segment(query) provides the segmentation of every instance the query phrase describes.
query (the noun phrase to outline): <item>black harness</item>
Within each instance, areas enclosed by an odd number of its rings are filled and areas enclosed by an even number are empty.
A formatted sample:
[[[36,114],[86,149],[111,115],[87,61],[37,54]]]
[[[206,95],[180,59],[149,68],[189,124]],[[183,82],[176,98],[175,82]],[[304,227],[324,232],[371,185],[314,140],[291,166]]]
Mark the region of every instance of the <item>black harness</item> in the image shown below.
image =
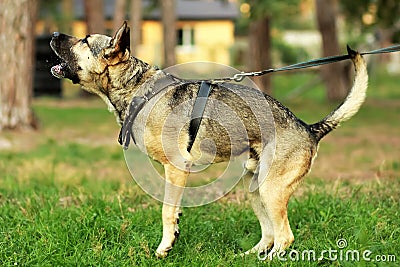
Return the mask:
[[[211,90],[211,83],[210,83],[206,81],[202,81],[198,94],[195,100],[195,101],[191,115],[191,119],[189,127],[189,141],[188,145],[187,150],[190,153],[192,147],[197,135],[203,116],[207,101],[209,95]]]
[[[191,83],[194,81],[180,79],[168,73],[166,76],[157,80],[154,85],[154,90],[151,90],[143,96],[135,96],[130,104],[128,113],[124,121],[119,134],[118,142],[122,145],[125,150],[129,147],[131,137],[136,145],[136,141],[132,129],[133,124],[137,116],[146,103],[155,96],[168,87],[182,85],[187,83]],[[190,152],[197,135],[202,119],[209,94],[211,90],[211,83],[207,81],[202,81],[200,88],[193,107],[189,128],[189,141],[187,151]]]

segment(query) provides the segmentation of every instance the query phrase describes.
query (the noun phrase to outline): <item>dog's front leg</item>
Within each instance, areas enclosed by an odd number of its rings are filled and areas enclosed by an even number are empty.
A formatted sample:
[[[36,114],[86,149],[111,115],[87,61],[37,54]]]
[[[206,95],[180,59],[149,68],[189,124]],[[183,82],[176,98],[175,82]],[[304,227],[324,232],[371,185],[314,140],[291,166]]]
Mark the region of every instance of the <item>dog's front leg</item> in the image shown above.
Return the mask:
[[[166,182],[164,200],[162,211],[163,233],[162,240],[157,249],[156,252],[157,257],[165,257],[172,248],[176,239],[179,234],[178,224],[179,222],[179,216],[181,212],[180,208],[180,204],[182,197],[187,178],[189,173],[188,170],[182,170],[170,164],[164,165],[165,170]]]

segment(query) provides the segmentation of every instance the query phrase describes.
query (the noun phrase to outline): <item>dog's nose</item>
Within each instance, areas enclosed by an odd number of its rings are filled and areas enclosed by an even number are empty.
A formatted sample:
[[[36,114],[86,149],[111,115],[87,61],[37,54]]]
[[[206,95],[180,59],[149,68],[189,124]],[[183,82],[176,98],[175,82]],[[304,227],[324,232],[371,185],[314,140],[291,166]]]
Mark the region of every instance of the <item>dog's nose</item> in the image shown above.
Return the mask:
[[[52,37],[55,38],[59,37],[60,35],[60,33],[58,32],[53,32]]]

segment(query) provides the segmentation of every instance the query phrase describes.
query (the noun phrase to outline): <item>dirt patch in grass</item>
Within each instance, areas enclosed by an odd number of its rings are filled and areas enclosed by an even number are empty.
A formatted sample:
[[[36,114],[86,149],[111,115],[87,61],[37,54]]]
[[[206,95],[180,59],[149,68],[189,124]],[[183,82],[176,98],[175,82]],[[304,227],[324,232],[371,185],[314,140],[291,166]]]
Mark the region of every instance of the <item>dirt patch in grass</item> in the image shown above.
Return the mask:
[[[339,178],[363,181],[377,178],[394,177],[399,177],[400,172],[399,167],[400,153],[399,155],[400,141],[400,129],[382,129],[382,127],[376,127],[369,129],[361,127],[349,129],[342,131],[339,129],[328,136],[321,142],[318,156],[314,163],[310,176],[313,176],[326,179],[335,179]],[[350,130],[351,136],[348,135]]]

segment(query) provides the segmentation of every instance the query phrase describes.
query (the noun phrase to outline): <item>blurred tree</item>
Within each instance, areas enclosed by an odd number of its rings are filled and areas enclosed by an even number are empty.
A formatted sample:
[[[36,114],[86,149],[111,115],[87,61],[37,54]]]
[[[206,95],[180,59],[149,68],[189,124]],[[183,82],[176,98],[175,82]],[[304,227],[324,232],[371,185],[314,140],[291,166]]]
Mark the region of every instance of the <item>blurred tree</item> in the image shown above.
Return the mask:
[[[105,34],[105,27],[104,8],[104,4],[103,0],[84,0],[85,15],[87,27],[87,33],[90,34],[97,33],[101,34]],[[85,90],[80,90],[80,93],[79,93],[81,97],[92,97],[95,96],[91,93]]]
[[[378,28],[378,33],[380,36],[381,46],[386,46],[392,44],[393,40],[393,36],[395,32],[400,30],[400,0],[379,0],[374,2],[376,3],[376,7],[372,2],[369,6],[369,14],[373,14],[376,9],[376,20],[375,22]]]
[[[87,33],[94,33],[105,34],[105,28],[104,9],[104,5],[103,0],[85,0],[84,2],[86,19],[87,25]]]
[[[34,0],[2,0],[2,6],[0,10],[0,28],[1,32],[0,39],[1,62],[0,79],[0,130],[5,129],[31,129],[37,127],[37,121],[31,108],[33,81],[34,59],[34,46],[35,42],[34,27],[36,19],[37,7],[38,2]]]
[[[250,59],[249,64],[250,69],[254,71],[267,69],[272,67],[271,38],[271,16],[266,16],[255,20],[250,23],[249,30]],[[264,76],[253,77],[253,80],[260,89],[265,93],[272,94],[272,90],[271,75],[262,75]]]
[[[73,0],[61,0],[63,1],[55,0],[39,0],[40,11],[38,15],[39,19],[44,22],[44,31],[41,33],[47,34],[56,29],[58,31],[69,34],[72,34],[72,23],[74,19],[73,4]]]
[[[323,56],[330,56],[340,54],[340,53],[336,22],[336,18],[338,14],[337,9],[337,0],[316,0],[316,6],[318,27],[322,37]],[[321,67],[321,74],[327,89],[327,96],[328,100],[333,101],[343,100],[347,96],[350,85],[350,82],[348,78],[348,69],[346,66],[346,62],[342,62],[338,63],[330,64]]]
[[[164,55],[164,60],[163,67],[171,66],[176,64],[176,56],[175,52],[176,42],[176,5],[175,0],[162,0],[158,2],[160,2],[161,6],[161,11],[163,30]]]
[[[73,0],[62,0],[62,8],[63,12],[61,12],[60,27],[60,31],[69,34],[73,34],[72,29],[72,24],[74,19],[73,4]]]
[[[272,64],[271,42],[272,26],[280,23],[295,13],[300,1],[301,0],[286,0],[288,1],[272,0],[267,1],[263,0],[247,0],[242,1],[241,10],[245,17],[249,22],[249,44],[250,48],[249,67],[250,70],[261,70],[271,68]],[[259,88],[266,93],[272,94],[271,75],[262,75],[264,76],[254,77],[253,79]]]
[[[341,1],[340,4],[342,8],[342,11],[345,16],[347,23],[350,32],[359,39],[364,33],[374,33],[378,40],[382,48],[393,43],[394,34],[400,32],[400,1],[396,0],[353,0],[351,1]]]
[[[137,51],[140,44],[141,38],[142,18],[143,14],[142,9],[142,0],[131,0],[130,14],[131,22],[131,52],[133,55],[137,55],[138,53]]]
[[[115,32],[120,28],[124,21],[126,16],[126,0],[116,0],[115,3],[114,8],[113,27],[113,31]]]

